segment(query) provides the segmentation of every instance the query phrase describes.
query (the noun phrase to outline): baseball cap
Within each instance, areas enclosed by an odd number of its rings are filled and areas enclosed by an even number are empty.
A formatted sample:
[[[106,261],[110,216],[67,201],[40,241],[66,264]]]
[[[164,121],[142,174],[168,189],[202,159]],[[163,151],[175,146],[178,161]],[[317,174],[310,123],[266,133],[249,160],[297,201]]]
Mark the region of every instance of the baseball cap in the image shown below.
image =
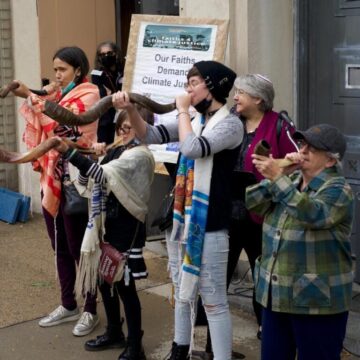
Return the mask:
[[[339,154],[341,159],[342,159],[346,150],[346,140],[344,135],[335,127],[331,125],[327,124],[319,124],[315,125],[304,131],[296,131],[292,137],[296,140],[304,140],[310,145],[317,149]]]

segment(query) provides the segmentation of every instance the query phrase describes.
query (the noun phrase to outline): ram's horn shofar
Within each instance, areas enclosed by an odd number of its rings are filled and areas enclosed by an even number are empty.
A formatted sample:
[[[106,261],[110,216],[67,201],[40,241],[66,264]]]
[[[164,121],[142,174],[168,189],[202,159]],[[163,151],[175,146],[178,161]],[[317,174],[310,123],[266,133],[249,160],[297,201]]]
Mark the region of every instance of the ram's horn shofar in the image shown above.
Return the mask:
[[[15,80],[12,81],[6,85],[0,88],[0,98],[5,98],[9,93],[10,92],[18,88],[20,84]]]
[[[57,138],[49,138],[41,143],[37,146],[29,151],[24,153],[13,152],[5,150],[0,148],[0,162],[13,163],[18,164],[30,162],[36,160],[42,156],[47,152],[55,147],[60,144],[60,141],[65,141],[69,147],[78,149],[79,152],[86,154],[95,154],[95,150],[90,148],[85,148],[81,146],[67,138],[63,138],[60,140]],[[108,146],[116,147],[115,146],[119,145],[118,141]]]
[[[255,154],[267,157],[269,157],[269,156],[271,152],[271,147],[269,143],[265,140],[261,140],[255,145],[254,150],[254,152]],[[274,159],[277,163],[279,167],[286,167],[293,164],[293,162],[291,160],[283,158],[284,159]]]
[[[49,138],[41,143],[37,146],[31,150],[25,153],[11,152],[0,148],[0,162],[13,163],[17,164],[30,162],[34,161],[42,156],[47,152],[58,145],[60,144],[60,140],[56,138]]]
[[[11,82],[4,86],[0,88],[0,98],[6,98],[9,93],[10,92],[17,89],[20,85],[19,81],[13,80]],[[29,89],[31,92],[37,95],[42,96],[48,95],[47,91],[42,89],[37,90],[35,89]]]
[[[102,116],[108,109],[112,107],[112,95],[108,95],[102,99],[87,111],[77,115],[53,102],[47,101],[45,103],[45,107],[44,114],[56,120],[59,124],[72,126],[77,125],[84,125],[92,123]],[[142,95],[134,93],[128,93],[131,102],[136,103],[157,114],[164,114],[173,111],[176,107],[176,103],[166,104],[160,104]]]

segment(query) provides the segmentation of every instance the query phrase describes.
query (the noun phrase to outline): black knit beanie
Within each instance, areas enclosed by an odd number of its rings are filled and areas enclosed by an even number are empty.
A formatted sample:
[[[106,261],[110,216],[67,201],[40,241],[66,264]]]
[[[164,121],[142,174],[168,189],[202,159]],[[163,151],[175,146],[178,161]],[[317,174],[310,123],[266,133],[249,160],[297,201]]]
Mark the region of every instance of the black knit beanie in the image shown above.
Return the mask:
[[[214,61],[200,61],[194,64],[194,66],[199,72],[204,80],[207,87],[216,100],[224,104],[226,103],[226,99],[229,95],[236,77],[236,73],[226,66],[218,62]]]

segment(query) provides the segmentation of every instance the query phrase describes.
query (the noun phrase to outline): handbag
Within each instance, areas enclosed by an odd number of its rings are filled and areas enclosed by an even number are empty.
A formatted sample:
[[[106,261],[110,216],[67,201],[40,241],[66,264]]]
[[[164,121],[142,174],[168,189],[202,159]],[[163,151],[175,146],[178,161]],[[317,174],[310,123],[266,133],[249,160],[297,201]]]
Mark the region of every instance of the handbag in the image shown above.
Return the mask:
[[[173,212],[175,196],[175,185],[170,191],[170,192],[165,195],[161,202],[160,208],[159,209],[155,216],[153,222],[152,220],[151,227],[159,226],[158,227],[161,232],[162,231],[166,230],[168,228],[172,225],[173,219]]]
[[[116,282],[121,281],[124,275],[125,270],[125,266],[127,266],[127,260],[131,250],[133,247],[138,233],[139,227],[139,222],[138,222],[132,242],[130,247],[127,252],[121,252],[119,251],[109,243],[105,242],[101,242],[101,254],[99,266],[99,275],[101,279],[105,281],[112,286]],[[125,279],[125,284],[128,285],[129,279]]]
[[[101,255],[99,269],[99,273],[101,278],[109,284],[112,285],[113,283],[122,279],[127,258],[126,254],[120,252],[116,249],[109,243],[102,242],[101,245]]]
[[[65,181],[67,182],[63,182],[63,189],[65,200],[63,210],[66,215],[73,215],[88,214],[88,199],[80,195],[73,182],[69,181]]]

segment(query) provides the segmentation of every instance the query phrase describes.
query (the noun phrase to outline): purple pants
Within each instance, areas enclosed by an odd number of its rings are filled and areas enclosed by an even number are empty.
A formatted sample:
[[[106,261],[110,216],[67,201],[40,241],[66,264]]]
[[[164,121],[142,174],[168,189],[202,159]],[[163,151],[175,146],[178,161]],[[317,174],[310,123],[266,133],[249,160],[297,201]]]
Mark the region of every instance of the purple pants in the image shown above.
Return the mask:
[[[77,308],[77,303],[75,298],[74,289],[76,277],[76,264],[78,264],[80,257],[80,251],[83,238],[87,223],[88,218],[88,214],[74,215],[69,216],[63,213],[64,198],[62,197],[58,214],[55,219],[47,210],[43,208],[43,213],[49,237],[50,237],[52,247],[56,253],[57,269],[60,282],[61,292],[61,298],[62,304],[66,309],[71,310]],[[85,301],[84,310],[96,315],[96,294],[92,295],[88,294]]]

